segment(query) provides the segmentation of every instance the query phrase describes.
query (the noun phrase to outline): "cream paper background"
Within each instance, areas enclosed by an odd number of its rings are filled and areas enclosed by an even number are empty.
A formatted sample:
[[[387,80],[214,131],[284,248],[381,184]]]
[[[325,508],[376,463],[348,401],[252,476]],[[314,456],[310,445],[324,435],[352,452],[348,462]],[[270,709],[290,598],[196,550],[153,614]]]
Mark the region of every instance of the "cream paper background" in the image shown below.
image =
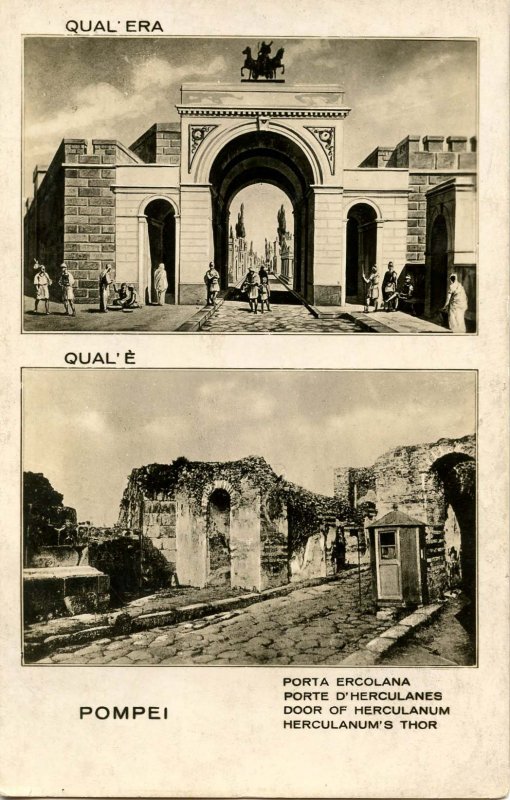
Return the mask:
[[[6,354],[1,385],[1,504],[2,514],[0,604],[3,617],[2,633],[0,793],[8,796],[345,797],[502,797],[508,790],[508,153],[508,5],[502,0],[403,2],[305,2],[301,0],[248,3],[189,0],[170,3],[87,2],[4,2],[1,42],[2,180],[0,199],[2,226],[2,346]],[[480,37],[480,182],[479,335],[460,337],[319,336],[226,337],[153,335],[21,335],[20,112],[21,33],[62,35],[66,19],[160,19],[166,34],[264,35]],[[64,354],[69,350],[120,351],[134,349],[138,367],[441,368],[471,368],[479,370],[479,667],[421,669],[271,668],[178,668],[22,667],[20,656],[20,366],[64,366]],[[408,675],[413,689],[442,691],[452,716],[441,718],[439,731],[283,731],[283,676]],[[78,705],[168,705],[169,721],[78,721]]]

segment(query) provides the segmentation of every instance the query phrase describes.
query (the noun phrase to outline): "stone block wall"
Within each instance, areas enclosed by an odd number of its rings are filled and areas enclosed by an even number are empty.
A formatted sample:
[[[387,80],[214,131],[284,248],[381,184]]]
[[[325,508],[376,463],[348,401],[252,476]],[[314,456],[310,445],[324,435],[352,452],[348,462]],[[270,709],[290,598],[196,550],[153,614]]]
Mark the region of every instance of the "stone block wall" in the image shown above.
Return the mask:
[[[378,146],[369,154],[359,166],[363,168],[383,168],[387,166],[389,161],[392,156],[394,151],[394,147],[384,147]]]
[[[407,245],[406,260],[413,273],[417,295],[424,291],[422,268],[425,264],[427,207],[426,194],[431,188],[450,179],[453,173],[474,172],[477,167],[477,146],[476,137],[456,136],[408,135],[393,148],[378,147],[358,166],[366,168],[397,168],[409,170],[409,190],[407,216]]]
[[[260,526],[260,554],[261,588],[264,589],[288,583],[288,528],[286,507],[277,508],[268,503],[263,503]]]
[[[130,149],[145,163],[154,163],[172,165],[179,165],[181,152],[181,136],[179,123],[156,123],[144,133],[131,145]]]
[[[338,271],[338,265],[341,261],[343,254],[343,227],[337,223],[342,218],[343,208],[343,200],[342,195],[328,188],[321,187],[314,190],[313,261],[312,253],[308,253],[308,263],[313,263],[313,277],[309,269],[307,277],[307,299],[318,305],[339,305],[341,301],[341,289]],[[308,245],[312,244],[311,240]]]
[[[176,560],[176,505],[174,500],[145,500],[143,511],[142,534],[149,540],[153,547],[160,551],[168,564],[175,570]]]
[[[93,140],[91,155],[88,151],[88,143],[84,140],[66,147],[65,159],[66,163],[64,193],[65,198],[64,237],[64,259],[76,280],[75,295],[77,303],[90,303],[97,302],[99,295],[98,280],[101,269],[109,263],[115,269],[115,196],[112,190],[115,180],[115,165],[130,160],[136,162],[136,156],[130,157],[125,148],[114,141]]]
[[[359,468],[337,468],[334,472],[334,496],[351,506],[355,506],[355,500],[359,503],[363,502],[363,498],[370,492],[375,492],[376,487],[375,480],[375,474],[372,467],[363,467]]]
[[[451,171],[463,172],[477,170],[476,137],[469,139],[465,136],[423,136],[412,135],[407,137],[398,144],[387,163],[388,167],[394,166],[409,169],[408,227],[407,238],[407,262],[424,265],[426,244],[426,215],[427,209],[426,192],[431,188],[451,178]]]
[[[33,258],[37,257],[46,267],[53,281],[52,296],[56,299],[61,299],[57,282],[60,275],[60,265],[65,260],[75,279],[75,295],[77,303],[96,303],[99,295],[98,281],[100,269],[109,262],[115,268],[115,196],[113,191],[117,165],[140,163],[137,156],[115,140],[93,140],[90,146],[85,139],[64,139],[40,185],[35,187],[35,194],[25,219],[25,267],[27,279],[33,281]]]

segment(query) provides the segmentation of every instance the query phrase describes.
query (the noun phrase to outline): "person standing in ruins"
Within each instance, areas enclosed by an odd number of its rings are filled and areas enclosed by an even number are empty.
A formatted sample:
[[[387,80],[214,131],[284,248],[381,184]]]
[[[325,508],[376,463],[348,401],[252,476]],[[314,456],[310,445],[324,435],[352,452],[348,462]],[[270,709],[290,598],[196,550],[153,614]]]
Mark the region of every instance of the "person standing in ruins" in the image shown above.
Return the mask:
[[[66,264],[62,262],[61,266],[62,272],[58,282],[62,292],[62,302],[63,302],[66,314],[75,316],[74,295],[73,287],[75,282],[73,276],[69,271]]]
[[[164,263],[160,263],[154,273],[154,287],[157,297],[158,305],[163,306],[165,303],[165,295],[168,288],[168,279]]]
[[[45,314],[49,314],[49,287],[53,282],[47,273],[44,265],[40,264],[36,261],[35,265],[34,265],[37,270],[36,274],[34,278],[34,283],[36,290],[35,309],[35,313],[38,313],[38,309],[39,301],[43,300],[45,307]]]
[[[104,313],[108,312],[108,302],[110,286],[112,282],[111,271],[111,265],[107,264],[104,269],[101,270],[99,278],[99,293],[100,311]]]

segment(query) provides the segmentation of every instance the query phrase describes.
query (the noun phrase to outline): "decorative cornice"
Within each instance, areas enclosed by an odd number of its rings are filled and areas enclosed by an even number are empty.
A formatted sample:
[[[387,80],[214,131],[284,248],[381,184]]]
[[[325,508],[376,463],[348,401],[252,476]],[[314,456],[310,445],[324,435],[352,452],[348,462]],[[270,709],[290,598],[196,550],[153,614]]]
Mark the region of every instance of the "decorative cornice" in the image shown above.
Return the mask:
[[[219,118],[223,117],[238,118],[307,118],[342,119],[346,118],[349,113],[350,109],[344,108],[337,108],[333,109],[325,108],[290,108],[266,109],[262,108],[258,109],[252,108],[230,108],[177,106],[178,113],[182,116],[214,117]]]
[[[217,125],[190,125],[188,133],[188,173],[191,169],[191,165],[198,150],[204,140]]]
[[[334,175],[335,165],[335,129],[331,127],[310,127],[306,126],[306,129],[310,131],[316,140],[318,141],[326,155],[329,163],[331,175]]]

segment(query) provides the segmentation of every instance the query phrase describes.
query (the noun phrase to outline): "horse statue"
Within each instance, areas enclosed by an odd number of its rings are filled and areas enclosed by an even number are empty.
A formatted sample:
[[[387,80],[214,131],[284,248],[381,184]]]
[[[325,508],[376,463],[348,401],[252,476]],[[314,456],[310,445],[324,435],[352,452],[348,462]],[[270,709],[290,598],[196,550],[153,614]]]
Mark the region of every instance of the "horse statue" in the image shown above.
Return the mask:
[[[244,77],[244,69],[248,70],[249,74],[248,79],[253,80],[252,76],[257,67],[257,62],[253,58],[251,53],[251,49],[248,45],[241,53],[246,56],[245,61],[241,69],[241,77]]]
[[[263,41],[259,48],[257,59],[253,58],[250,47],[246,47],[241,53],[245,56],[245,61],[241,69],[241,77],[244,78],[244,71],[248,69],[248,80],[252,80],[256,81],[259,77],[263,77],[267,80],[275,80],[277,70],[281,69],[284,75],[284,67],[282,60],[284,52],[284,48],[280,48],[277,52],[274,57],[270,57],[271,47],[273,43],[272,40],[268,45]]]
[[[276,53],[274,57],[269,59],[269,68],[270,74],[268,79],[274,80],[276,77],[276,73],[277,69],[282,69],[282,76],[285,72],[285,67],[282,60],[284,53],[284,48],[279,48]]]

